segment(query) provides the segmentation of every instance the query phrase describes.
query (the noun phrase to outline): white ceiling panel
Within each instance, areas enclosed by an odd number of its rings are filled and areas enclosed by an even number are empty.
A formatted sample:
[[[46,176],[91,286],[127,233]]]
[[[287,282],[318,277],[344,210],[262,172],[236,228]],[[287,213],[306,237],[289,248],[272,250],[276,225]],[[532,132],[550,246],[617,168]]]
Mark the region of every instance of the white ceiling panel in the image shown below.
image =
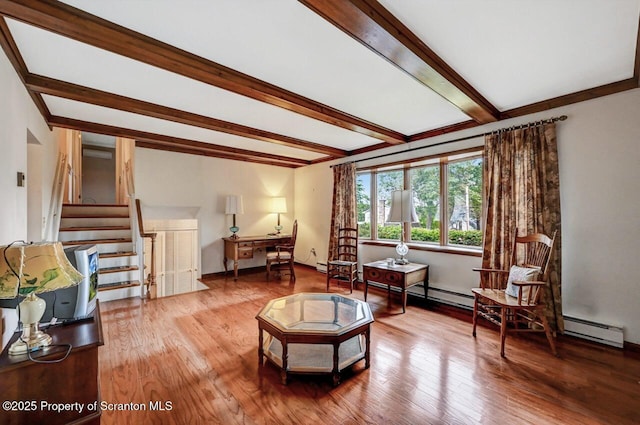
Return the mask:
[[[439,1],[435,0],[379,0],[383,5],[406,25],[473,86],[500,110],[505,110],[633,77],[640,4],[639,0],[520,0],[516,1],[490,0],[481,1],[473,0]]]
[[[174,0],[155,0],[151,12],[148,1],[135,0],[123,2],[103,2],[65,1],[70,4],[108,20],[285,89],[404,134],[409,134],[468,120],[468,116],[410,76],[376,55],[298,2],[289,0],[248,0],[184,1],[177,8]],[[189,4],[197,7],[184,7]]]
[[[30,72],[73,83],[206,116],[228,121],[346,150],[352,150],[378,143],[377,139],[338,127],[194,80],[100,49],[9,19],[8,24]]]
[[[299,149],[282,146],[200,128],[123,111],[92,105],[52,96],[43,95],[44,100],[54,115],[65,117],[73,117],[80,120],[141,131],[156,133],[173,137],[243,149],[247,149],[252,151],[312,160],[322,158],[323,155]]]

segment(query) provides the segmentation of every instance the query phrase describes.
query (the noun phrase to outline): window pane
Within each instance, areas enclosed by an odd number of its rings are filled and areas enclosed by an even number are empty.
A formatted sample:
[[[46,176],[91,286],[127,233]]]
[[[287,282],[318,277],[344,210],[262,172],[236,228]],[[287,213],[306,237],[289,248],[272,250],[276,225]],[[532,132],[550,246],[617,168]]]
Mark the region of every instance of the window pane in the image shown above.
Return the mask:
[[[448,244],[471,246],[481,246],[482,240],[481,220],[482,202],[482,158],[477,158],[448,163],[447,168],[447,216],[449,221],[448,226]]]
[[[357,212],[358,229],[359,237],[367,238],[371,238],[371,202],[370,198],[371,190],[371,173],[358,173],[356,179],[356,190]]]
[[[414,194],[414,205],[420,223],[413,223],[411,230],[411,241],[422,242],[439,243],[440,237],[440,205],[441,201],[440,192],[440,168],[438,164],[417,168],[410,170],[410,180],[411,188]]]
[[[401,227],[398,223],[385,223],[389,212],[392,191],[403,189],[403,170],[395,170],[377,173],[377,191],[376,196],[377,200],[376,213],[378,235],[378,239],[399,240]]]

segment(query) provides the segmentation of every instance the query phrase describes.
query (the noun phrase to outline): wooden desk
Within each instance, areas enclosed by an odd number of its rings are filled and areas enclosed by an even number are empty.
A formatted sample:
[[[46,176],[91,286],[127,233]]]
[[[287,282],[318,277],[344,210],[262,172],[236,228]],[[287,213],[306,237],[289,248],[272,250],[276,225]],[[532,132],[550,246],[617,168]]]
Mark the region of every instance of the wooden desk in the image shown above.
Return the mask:
[[[72,324],[49,327],[46,331],[53,339],[52,345],[72,344],[72,348],[67,358],[57,363],[36,363],[29,360],[27,354],[8,356],[8,348],[20,335],[15,334],[0,355],[0,384],[3,406],[0,410],[0,423],[5,425],[14,424],[66,424],[70,423],[99,424],[101,414],[99,392],[98,347],[103,345],[102,327],[100,318],[99,305],[94,312],[93,320],[78,322]],[[67,348],[52,346],[32,353],[33,358],[50,361],[64,357]],[[47,403],[68,403],[74,406],[58,412],[47,410]]]
[[[264,249],[278,245],[285,245],[291,242],[291,235],[281,235],[277,236],[261,235],[259,236],[247,236],[234,238],[230,237],[223,238],[224,244],[224,257],[223,262],[225,273],[228,271],[228,261],[232,259],[234,266],[234,280],[238,279],[238,261],[253,258],[255,250]]]
[[[424,282],[425,288],[425,300],[427,291],[429,266],[421,264],[411,263],[404,265],[400,265],[388,266],[385,261],[378,261],[363,265],[363,279],[365,286],[364,298],[366,302],[368,291],[369,281],[377,282],[388,286],[388,296],[390,301],[391,295],[391,286],[399,288],[402,296],[403,314],[406,310],[407,296],[406,289],[417,284]]]

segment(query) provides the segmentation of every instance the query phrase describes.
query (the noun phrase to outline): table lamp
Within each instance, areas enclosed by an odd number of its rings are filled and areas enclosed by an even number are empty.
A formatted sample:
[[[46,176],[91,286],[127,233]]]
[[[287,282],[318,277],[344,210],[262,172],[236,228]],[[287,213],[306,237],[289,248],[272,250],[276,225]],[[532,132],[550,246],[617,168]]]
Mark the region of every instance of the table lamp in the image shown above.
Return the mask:
[[[17,341],[10,346],[9,355],[23,354],[50,345],[52,339],[49,335],[39,330],[39,322],[43,315],[46,307],[46,302],[35,294],[56,290],[76,285],[82,281],[83,277],[71,264],[67,258],[60,242],[43,242],[28,244],[16,244],[0,247],[0,299],[10,299],[20,296],[26,297],[17,307],[20,322],[22,322],[23,333]]]
[[[408,246],[404,243],[404,230],[403,223],[411,223],[418,222],[417,215],[413,203],[413,194],[411,190],[397,190],[392,192],[391,206],[387,222],[392,222],[401,223],[400,243],[396,247],[396,251],[400,258],[395,260],[396,264],[407,264],[410,262],[404,258],[407,254],[409,250]]]
[[[281,234],[280,233],[283,227],[282,228],[280,221],[280,213],[287,213],[286,201],[286,197],[273,197],[272,200],[272,204],[271,213],[277,213],[277,224],[275,227],[277,234]]]
[[[232,233],[231,237],[235,239],[238,238],[237,233],[239,231],[239,227],[236,226],[236,214],[243,214],[243,203],[242,196],[231,195],[226,197],[225,214],[233,216],[233,225],[229,229]]]

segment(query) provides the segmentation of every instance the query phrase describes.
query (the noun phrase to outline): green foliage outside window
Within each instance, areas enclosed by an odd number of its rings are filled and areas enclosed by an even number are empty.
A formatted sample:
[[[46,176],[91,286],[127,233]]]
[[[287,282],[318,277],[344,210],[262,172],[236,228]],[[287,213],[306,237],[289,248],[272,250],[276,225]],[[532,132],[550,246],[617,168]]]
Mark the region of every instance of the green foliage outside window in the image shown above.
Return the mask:
[[[480,230],[449,230],[449,243],[457,245],[474,246],[478,247],[482,246],[482,236],[483,232]]]
[[[482,244],[482,231],[478,230],[449,230],[449,237],[450,243],[457,245],[474,246],[480,247]],[[411,241],[416,242],[429,242],[438,243],[440,239],[440,229],[428,229],[416,227],[411,229]],[[379,239],[400,240],[400,225],[394,225],[392,226],[378,226],[378,235]]]
[[[360,223],[358,227],[358,231],[359,237],[370,238],[371,236],[371,227],[370,223]]]

